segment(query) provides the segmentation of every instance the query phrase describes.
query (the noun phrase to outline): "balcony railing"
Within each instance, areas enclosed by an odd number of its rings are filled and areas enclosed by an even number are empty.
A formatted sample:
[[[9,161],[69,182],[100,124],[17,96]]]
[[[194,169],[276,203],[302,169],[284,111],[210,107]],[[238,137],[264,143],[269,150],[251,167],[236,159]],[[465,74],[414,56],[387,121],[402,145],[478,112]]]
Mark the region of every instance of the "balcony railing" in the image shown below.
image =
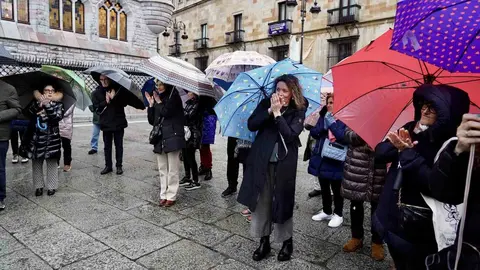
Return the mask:
[[[280,21],[268,23],[268,32],[269,36],[275,36],[287,34],[290,34],[292,29],[292,20],[284,20]]]
[[[181,53],[181,44],[174,44],[169,46],[169,55],[172,56],[179,56]]]
[[[197,50],[207,49],[208,47],[208,38],[202,38],[194,40],[194,49]]]
[[[357,4],[353,4],[355,5],[351,5],[339,8],[327,10],[328,16],[328,21],[327,25],[330,26],[342,25],[346,24],[350,24],[359,22],[359,11],[361,8],[361,6]]]
[[[227,44],[231,44],[243,42],[244,40],[244,35],[245,31],[243,30],[236,30],[234,31],[233,31],[225,33],[225,41]]]

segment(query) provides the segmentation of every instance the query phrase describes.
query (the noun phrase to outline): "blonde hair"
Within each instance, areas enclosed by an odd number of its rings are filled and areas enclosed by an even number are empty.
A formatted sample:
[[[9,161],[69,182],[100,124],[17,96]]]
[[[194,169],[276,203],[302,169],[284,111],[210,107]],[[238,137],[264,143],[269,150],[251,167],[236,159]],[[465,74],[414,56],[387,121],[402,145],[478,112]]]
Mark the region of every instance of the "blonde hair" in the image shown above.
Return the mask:
[[[275,81],[275,88],[279,82],[284,82],[287,86],[290,91],[292,91],[292,98],[297,109],[304,109],[306,105],[305,98],[303,97],[302,88],[299,82],[298,78],[292,75],[288,74],[278,77]]]

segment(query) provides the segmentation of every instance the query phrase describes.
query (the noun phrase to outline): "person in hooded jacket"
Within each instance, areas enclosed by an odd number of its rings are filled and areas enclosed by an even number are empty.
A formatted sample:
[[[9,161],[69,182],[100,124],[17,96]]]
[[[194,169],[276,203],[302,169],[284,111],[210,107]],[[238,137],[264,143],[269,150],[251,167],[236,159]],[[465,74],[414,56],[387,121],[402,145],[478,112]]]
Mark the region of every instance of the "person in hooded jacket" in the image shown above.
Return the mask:
[[[180,155],[181,150],[186,147],[185,139],[184,126],[185,120],[181,98],[177,90],[170,86],[166,85],[155,78],[155,90],[153,90],[153,96],[146,92],[145,95],[149,104],[148,113],[148,121],[152,126],[161,125],[161,138],[158,143],[154,145],[154,152],[157,156],[157,160],[160,177],[160,206],[165,207],[170,207],[175,204],[179,187]]]
[[[253,254],[253,260],[258,261],[263,259],[271,252],[270,241],[270,235],[273,227],[275,242],[284,242],[278,256],[278,261],[290,260],[293,249],[292,237],[293,233],[293,224],[292,219],[294,207],[297,165],[300,142],[299,136],[303,129],[303,123],[308,105],[308,101],[303,97],[301,87],[297,78],[292,75],[283,75],[275,79],[274,83],[276,90],[272,97],[262,100],[248,120],[248,129],[253,132],[258,132],[249,153],[244,178],[237,198],[238,202],[248,207],[252,212],[251,233],[253,237],[260,238],[260,244]]]
[[[188,191],[199,189],[201,186],[199,182],[199,173],[196,160],[196,150],[200,149],[202,138],[203,116],[200,112],[199,107],[199,99],[197,95],[192,92],[188,92],[187,94],[189,98],[186,102],[186,105],[184,109],[185,117],[185,126],[190,130],[190,135],[186,142],[186,146],[183,150],[183,158],[186,177],[180,181],[180,186],[184,187]]]
[[[328,226],[333,228],[338,227],[343,223],[343,208],[344,200],[340,193],[343,174],[344,161],[337,160],[322,156],[323,147],[326,140],[330,140],[331,142],[344,143],[344,136],[346,127],[344,123],[339,120],[335,120],[332,114],[333,110],[334,100],[333,94],[328,94],[326,99],[327,105],[323,107],[320,113],[320,117],[315,127],[311,129],[310,134],[316,141],[316,143],[309,163],[308,172],[312,175],[317,176],[319,180],[322,192],[322,197],[323,209],[311,218],[315,221],[329,221]],[[332,210],[332,195],[330,189],[333,193],[333,200],[335,208]]]
[[[380,200],[378,207],[372,220],[375,228],[387,243],[391,255],[398,270],[409,269],[425,269],[425,259],[427,255],[435,253],[437,249],[432,220],[432,214],[421,194],[431,196],[428,180],[424,175],[426,168],[432,169],[435,157],[442,144],[456,133],[456,127],[460,124],[462,115],[468,111],[470,102],[467,94],[459,89],[445,85],[422,85],[415,90],[413,97],[413,104],[415,108],[415,120],[406,124],[397,132],[390,132],[385,141],[376,146],[376,159],[384,163],[392,162]]]
[[[447,144],[443,151],[440,154],[431,172],[428,173],[428,167],[424,168],[426,176],[429,180],[429,186],[432,197],[442,202],[454,205],[463,204],[466,185],[467,169],[471,145],[476,145],[475,155],[471,180],[471,184],[468,197],[466,217],[461,219],[465,224],[463,235],[463,243],[458,268],[464,270],[471,270],[480,269],[480,235],[478,232],[478,227],[480,223],[480,198],[478,195],[480,191],[480,184],[478,180],[480,179],[480,116],[473,114],[464,114],[462,123],[457,130],[457,134],[458,140],[454,140]],[[426,267],[430,270],[443,270],[454,269],[459,235],[457,230],[457,236],[454,244],[436,254],[429,255],[426,260]]]
[[[35,196],[42,196],[45,185],[48,190],[47,195],[54,195],[58,186],[58,176],[57,161],[60,157],[61,145],[59,123],[62,119],[64,114],[63,97],[62,92],[58,91],[51,85],[47,85],[40,91],[41,95],[39,99],[35,99],[28,105],[24,111],[25,115],[30,118],[30,124],[25,135],[24,144],[20,147],[23,149],[22,156],[26,156],[32,160],[32,171],[34,185],[36,189]],[[46,176],[46,186],[44,180],[43,167],[44,161],[47,167]]]
[[[105,167],[101,172],[101,176],[113,172],[112,151],[112,140],[115,144],[116,166],[116,174],[119,175],[123,174],[123,145],[124,129],[128,127],[125,111],[125,107],[129,105],[137,109],[145,109],[145,107],[142,100],[136,98],[130,99],[131,95],[126,95],[128,90],[120,86],[104,75],[100,75],[99,81],[101,85],[92,94],[92,101],[95,112],[99,115],[100,128],[103,134],[105,161]]]
[[[377,207],[379,198],[385,182],[385,176],[387,172],[386,163],[375,160],[375,151],[356,133],[351,129],[347,127],[344,136],[344,140],[349,146],[345,162],[341,193],[343,198],[350,200],[351,233],[352,237],[343,247],[344,252],[354,252],[363,247],[364,233],[364,202],[370,202],[372,217]],[[372,240],[371,257],[378,261],[383,260],[385,256],[382,238],[378,234],[371,226]]]

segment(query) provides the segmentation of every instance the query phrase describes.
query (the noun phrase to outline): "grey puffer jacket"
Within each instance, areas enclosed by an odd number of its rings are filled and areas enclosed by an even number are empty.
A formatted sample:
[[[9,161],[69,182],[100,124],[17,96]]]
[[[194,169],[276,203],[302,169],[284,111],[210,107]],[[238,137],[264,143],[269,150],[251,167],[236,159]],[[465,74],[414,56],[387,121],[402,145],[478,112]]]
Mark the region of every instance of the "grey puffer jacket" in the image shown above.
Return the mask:
[[[0,81],[0,93],[1,91],[0,98],[0,141],[8,141],[10,138],[10,125],[11,121],[17,118],[21,111],[21,107],[17,93],[15,89],[11,86],[5,83]]]
[[[73,136],[73,117],[75,106],[76,105],[72,105],[64,114],[64,118],[59,122],[60,134],[61,137],[66,138],[71,140]]]
[[[356,201],[372,201],[377,202],[383,189],[385,182],[385,178],[387,171],[385,163],[378,162],[375,158],[375,151],[362,140],[354,131],[347,127],[345,132],[344,141],[348,143],[349,147],[344,167],[344,178],[342,182],[341,195],[342,193],[343,198]]]

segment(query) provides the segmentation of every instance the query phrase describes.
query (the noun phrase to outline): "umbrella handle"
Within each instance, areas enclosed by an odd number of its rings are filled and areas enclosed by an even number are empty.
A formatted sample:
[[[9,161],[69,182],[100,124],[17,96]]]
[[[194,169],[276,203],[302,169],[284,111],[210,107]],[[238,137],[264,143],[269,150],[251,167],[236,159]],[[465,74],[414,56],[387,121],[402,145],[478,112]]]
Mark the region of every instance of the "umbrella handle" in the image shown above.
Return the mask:
[[[40,117],[37,117],[37,127],[41,130],[46,130],[47,128],[47,124],[45,123],[40,123]]]

